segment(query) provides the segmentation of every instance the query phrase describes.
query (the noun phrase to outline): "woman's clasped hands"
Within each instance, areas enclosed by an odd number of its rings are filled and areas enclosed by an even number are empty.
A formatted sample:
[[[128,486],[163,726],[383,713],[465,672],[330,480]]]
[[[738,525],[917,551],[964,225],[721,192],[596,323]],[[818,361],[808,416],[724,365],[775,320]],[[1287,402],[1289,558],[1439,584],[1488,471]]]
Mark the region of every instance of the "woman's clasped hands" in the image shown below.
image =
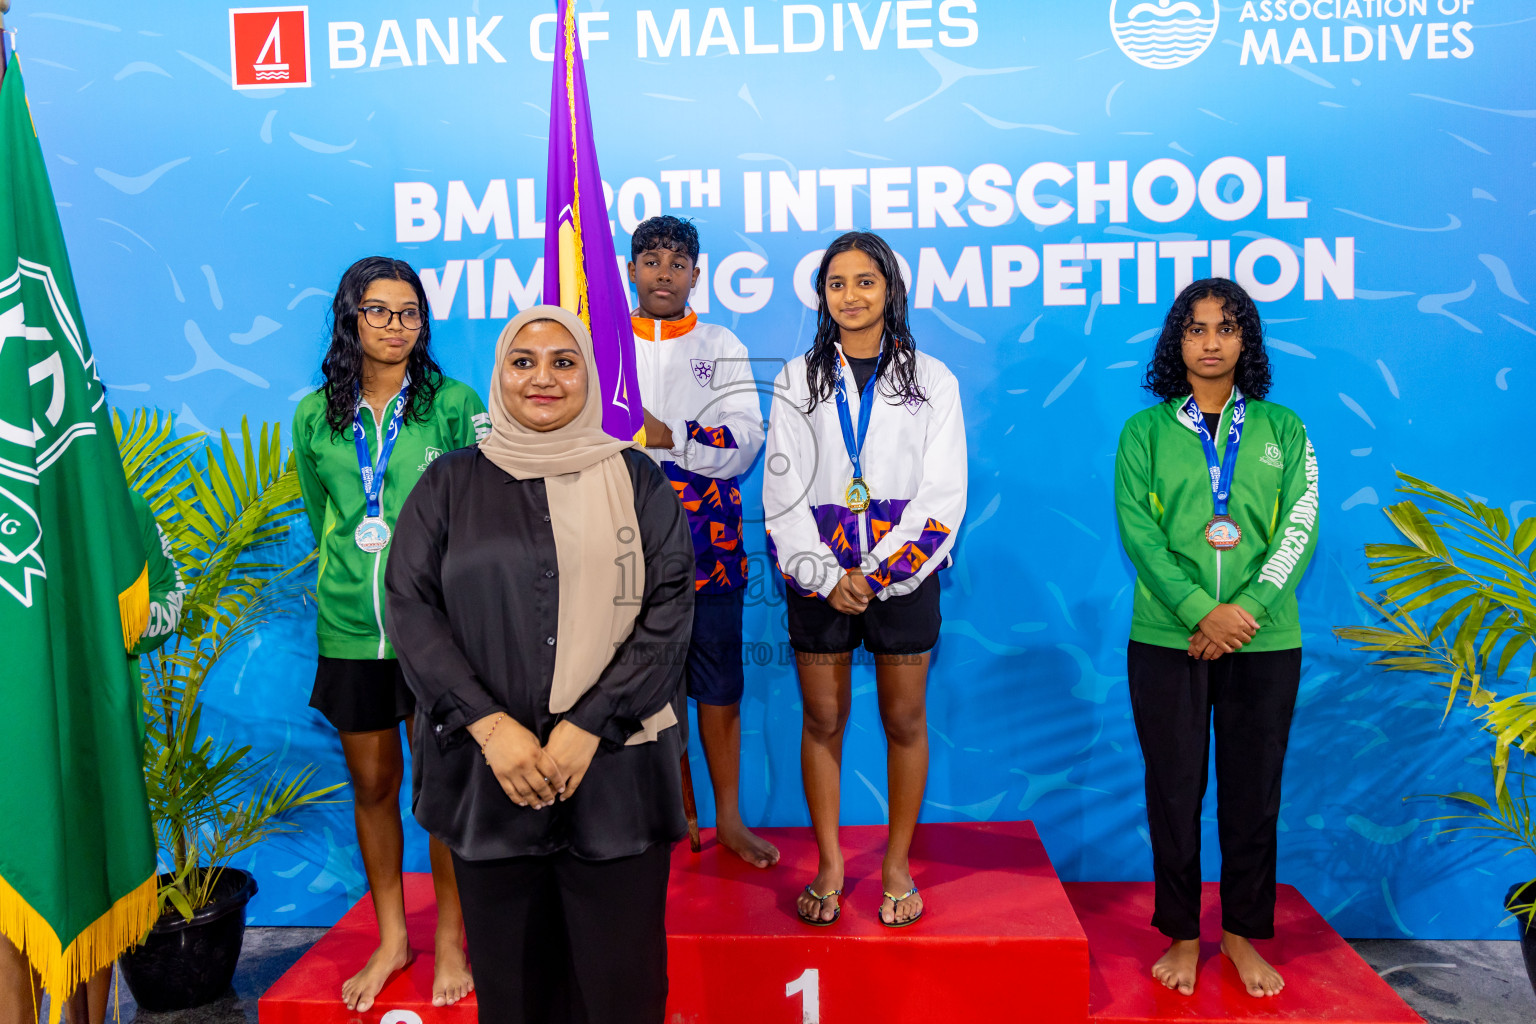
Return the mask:
[[[483,756],[510,800],[519,806],[542,809],[553,805],[556,800],[570,800],[583,778],[600,743],[599,737],[563,720],[552,730],[548,744],[541,746],[535,734],[511,717],[499,712],[478,720],[469,726],[471,734],[481,748]]]

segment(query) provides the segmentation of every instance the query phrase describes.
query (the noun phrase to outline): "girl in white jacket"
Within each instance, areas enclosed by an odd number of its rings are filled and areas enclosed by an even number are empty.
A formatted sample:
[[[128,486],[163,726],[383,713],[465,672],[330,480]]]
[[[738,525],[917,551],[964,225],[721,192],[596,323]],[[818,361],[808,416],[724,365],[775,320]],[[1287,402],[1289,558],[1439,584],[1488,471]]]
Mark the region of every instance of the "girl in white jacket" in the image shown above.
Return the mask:
[[[816,337],[810,353],[789,363],[777,381],[766,446],[763,498],[770,548],[786,581],[787,621],[803,698],[802,773],[820,856],[819,873],[798,898],[797,912],[808,924],[828,926],[839,918],[845,864],[837,838],[842,737],[851,706],[851,654],[861,644],[874,656],[879,703],[888,744],[889,838],[882,871],[881,923],[894,927],[912,924],[923,914],[923,902],[910,870],[909,852],[926,782],[928,758],[925,694],[930,651],[937,640],[941,621],[936,570],[945,567],[967,502],[966,440],[956,378],[940,361],[917,350],[907,322],[907,293],[894,252],[877,234],[855,232],[843,235],[825,251],[816,282],[820,300]]]

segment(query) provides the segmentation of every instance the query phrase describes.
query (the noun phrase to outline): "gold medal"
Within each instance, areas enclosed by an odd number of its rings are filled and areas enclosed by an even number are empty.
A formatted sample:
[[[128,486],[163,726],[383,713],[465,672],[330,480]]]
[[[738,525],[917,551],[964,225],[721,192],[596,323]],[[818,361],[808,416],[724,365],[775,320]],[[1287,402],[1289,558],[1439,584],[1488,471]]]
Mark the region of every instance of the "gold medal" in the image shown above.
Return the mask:
[[[847,508],[856,513],[865,511],[870,506],[870,491],[868,486],[861,477],[855,477],[848,486],[846,493]]]

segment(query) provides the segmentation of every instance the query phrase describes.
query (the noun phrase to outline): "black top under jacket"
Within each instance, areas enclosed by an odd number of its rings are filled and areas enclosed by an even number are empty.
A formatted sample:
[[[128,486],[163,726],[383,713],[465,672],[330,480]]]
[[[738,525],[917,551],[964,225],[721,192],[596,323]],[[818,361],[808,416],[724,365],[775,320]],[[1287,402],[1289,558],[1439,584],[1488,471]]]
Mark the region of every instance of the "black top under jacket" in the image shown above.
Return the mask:
[[[857,391],[862,393],[867,381],[877,371],[881,356],[877,355],[869,358],[851,357],[845,357],[853,374]]]
[[[622,452],[631,478],[645,564],[644,594],[633,631],[591,689],[563,716],[549,712],[559,606],[558,565],[544,479],[515,480],[474,447],[443,454],[427,468],[399,513],[386,573],[388,632],[419,707],[414,726],[412,809],[420,824],[465,860],[485,860],[568,851],[583,859],[604,860],[635,855],[655,843],[676,841],[685,831],[678,762],[686,742],[683,724],[664,730],[656,742],[623,745],[642,721],[671,703],[681,723],[687,723],[683,666],[691,629],[694,591],[693,548],[684,510],[660,469],[637,449]],[[603,739],[573,799],[542,810],[519,807],[505,794],[465,726],[502,710],[545,742],[562,717]]]

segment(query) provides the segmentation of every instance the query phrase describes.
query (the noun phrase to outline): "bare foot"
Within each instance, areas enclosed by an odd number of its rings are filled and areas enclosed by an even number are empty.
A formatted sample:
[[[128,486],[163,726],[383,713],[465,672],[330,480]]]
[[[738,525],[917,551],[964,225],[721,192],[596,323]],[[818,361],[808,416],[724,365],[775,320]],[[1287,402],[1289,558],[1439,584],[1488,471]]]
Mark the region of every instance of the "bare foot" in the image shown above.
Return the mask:
[[[802,888],[797,901],[797,909],[802,918],[829,923],[837,917],[840,910],[840,896],[832,896],[819,901]],[[810,888],[816,892],[824,894],[843,889],[844,873],[842,866],[834,869],[824,867],[810,884]]]
[[[1229,932],[1224,931],[1221,943],[1221,952],[1232,961],[1249,995],[1256,997],[1267,997],[1276,995],[1284,988],[1285,982],[1279,973],[1263,959],[1248,939]]]
[[[342,999],[347,1008],[362,1012],[371,1008],[377,995],[393,976],[407,967],[414,957],[410,947],[403,945],[387,947],[382,944],[370,957],[363,969],[343,984]]]
[[[440,936],[435,941],[433,992],[432,1004],[438,1007],[452,1005],[473,991],[474,984],[461,939],[457,936]]]
[[[722,845],[753,866],[766,869],[777,864],[780,857],[778,849],[766,840],[759,837],[739,823],[719,825],[716,831],[716,838]],[[818,888],[817,892],[826,891]]]
[[[1151,971],[1153,977],[1166,987],[1187,996],[1193,994],[1197,976],[1199,939],[1186,940],[1174,940],[1166,951],[1154,964]]]
[[[897,902],[894,897],[903,895],[915,887],[915,882],[907,865],[885,865],[882,871],[883,892],[893,895],[883,897],[880,912],[881,921],[890,926],[912,921],[922,912],[924,905],[923,897],[917,893]]]

